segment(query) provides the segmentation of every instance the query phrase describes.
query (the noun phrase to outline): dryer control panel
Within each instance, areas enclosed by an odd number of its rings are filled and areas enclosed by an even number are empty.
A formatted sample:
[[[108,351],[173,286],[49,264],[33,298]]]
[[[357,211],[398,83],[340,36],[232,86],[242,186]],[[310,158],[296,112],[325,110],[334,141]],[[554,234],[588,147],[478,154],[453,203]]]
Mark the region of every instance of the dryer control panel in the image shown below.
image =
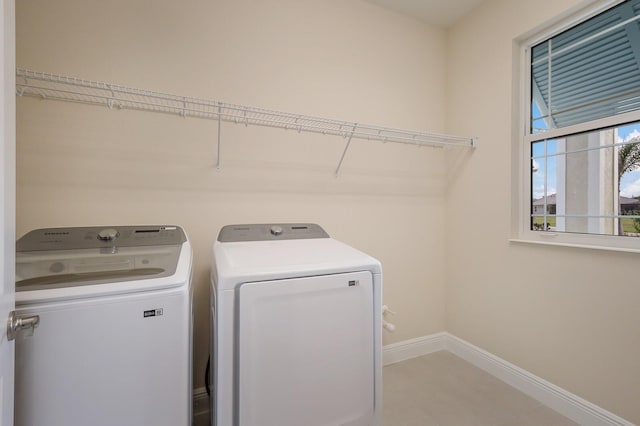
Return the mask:
[[[329,238],[329,236],[318,224],[304,223],[296,223],[282,224],[256,224],[228,225],[223,227],[218,236],[218,242],[224,242],[270,241],[277,240],[307,239],[322,238]]]

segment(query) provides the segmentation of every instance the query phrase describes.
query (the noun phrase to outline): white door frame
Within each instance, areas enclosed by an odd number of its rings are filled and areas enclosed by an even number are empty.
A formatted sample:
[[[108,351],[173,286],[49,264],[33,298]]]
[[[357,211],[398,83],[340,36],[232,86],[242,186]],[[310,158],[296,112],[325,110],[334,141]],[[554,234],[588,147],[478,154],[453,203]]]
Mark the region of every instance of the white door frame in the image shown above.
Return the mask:
[[[14,370],[15,343],[7,340],[7,319],[15,304],[15,147],[15,18],[15,0],[0,0],[1,41],[0,46],[0,90],[2,100],[0,104],[0,291],[0,425],[13,426]]]

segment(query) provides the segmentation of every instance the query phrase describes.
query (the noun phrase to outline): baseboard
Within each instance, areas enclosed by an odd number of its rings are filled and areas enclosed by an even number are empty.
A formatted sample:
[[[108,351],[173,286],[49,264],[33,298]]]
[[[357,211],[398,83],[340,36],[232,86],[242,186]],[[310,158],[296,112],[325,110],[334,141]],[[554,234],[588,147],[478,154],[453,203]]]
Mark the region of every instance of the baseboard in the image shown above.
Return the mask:
[[[383,347],[383,365],[388,365],[442,350],[445,350],[446,346],[447,333],[443,332],[427,336],[412,339],[390,344]]]
[[[583,426],[634,426],[634,424],[551,383],[503,359],[446,332],[442,332],[431,335],[390,344],[383,347],[383,365],[388,365],[435,352],[446,350],[485,371],[574,421]],[[209,414],[209,398],[204,388],[194,389],[193,400],[194,425],[203,425],[208,424]]]
[[[633,426],[633,424],[616,415],[565,390],[472,344],[445,332],[445,349],[503,381],[581,425],[586,426]]]

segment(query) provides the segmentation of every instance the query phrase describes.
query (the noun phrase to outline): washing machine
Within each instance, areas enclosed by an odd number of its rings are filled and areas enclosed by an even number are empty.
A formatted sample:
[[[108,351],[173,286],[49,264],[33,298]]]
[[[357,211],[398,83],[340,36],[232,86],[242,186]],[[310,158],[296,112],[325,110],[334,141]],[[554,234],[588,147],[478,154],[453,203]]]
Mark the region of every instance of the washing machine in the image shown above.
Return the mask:
[[[381,330],[382,267],[376,259],[332,238],[317,224],[253,224],[224,226],[213,246],[212,289],[212,345],[211,349],[212,421],[213,426],[374,426],[380,424],[382,385]]]
[[[192,365],[192,252],[187,236],[178,226],[122,226],[117,227],[84,227],[41,229],[30,232],[18,240],[16,251],[16,313],[24,326],[16,337],[15,426],[191,426]]]

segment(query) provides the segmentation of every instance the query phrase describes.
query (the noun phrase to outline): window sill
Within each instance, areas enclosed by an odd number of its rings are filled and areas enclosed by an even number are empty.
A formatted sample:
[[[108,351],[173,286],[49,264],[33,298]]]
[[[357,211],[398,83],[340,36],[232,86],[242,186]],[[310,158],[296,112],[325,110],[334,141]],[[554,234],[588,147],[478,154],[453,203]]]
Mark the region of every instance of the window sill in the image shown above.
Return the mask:
[[[571,243],[561,242],[541,241],[537,241],[522,239],[511,238],[508,240],[510,243],[523,244],[527,244],[549,246],[565,247],[574,248],[593,250],[608,251],[618,252],[635,253],[640,253],[640,249],[633,248],[617,247]]]

